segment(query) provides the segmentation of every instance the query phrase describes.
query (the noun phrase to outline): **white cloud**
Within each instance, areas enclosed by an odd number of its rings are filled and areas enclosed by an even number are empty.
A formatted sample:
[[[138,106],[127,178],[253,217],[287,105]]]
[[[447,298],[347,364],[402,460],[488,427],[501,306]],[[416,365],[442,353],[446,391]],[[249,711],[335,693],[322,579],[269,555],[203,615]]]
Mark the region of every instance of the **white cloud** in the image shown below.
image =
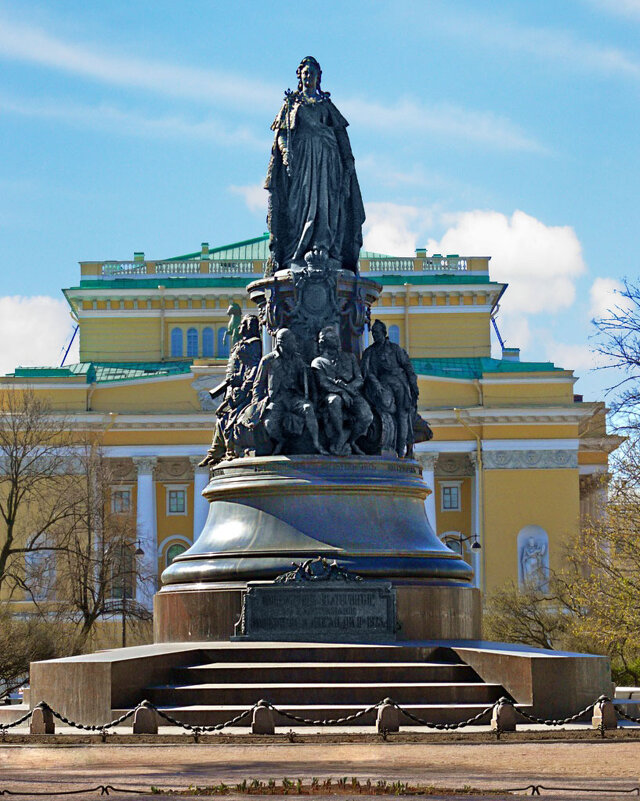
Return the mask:
[[[529,319],[524,315],[515,313],[511,313],[507,303],[507,306],[500,310],[499,314],[496,320],[499,330],[506,347],[516,347],[524,351],[528,348],[532,341],[532,333]],[[501,359],[500,345],[492,340],[492,355]]]
[[[222,101],[235,106],[243,106],[248,102],[255,107],[272,108],[280,93],[277,89],[253,78],[247,78],[217,70],[187,67],[161,60],[147,60],[131,56],[123,56],[112,50],[106,51],[95,44],[87,45],[64,41],[39,28],[12,22],[3,17],[0,21],[0,56],[54,68],[109,84],[153,91],[165,95],[202,101]]]
[[[401,205],[393,203],[373,202],[366,204],[366,219],[363,229],[364,249],[392,256],[409,256],[413,255],[422,232],[433,224],[433,210],[407,205]]]
[[[416,135],[428,134],[471,141],[494,149],[546,153],[546,148],[508,120],[492,113],[476,111],[449,104],[436,104],[429,106],[406,98],[393,105],[388,106],[362,99],[353,98],[344,100],[341,106],[350,121],[364,127],[394,133],[402,131]]]
[[[585,0],[591,5],[599,8],[608,13],[622,17],[640,20],[640,0]]]
[[[590,313],[595,319],[606,317],[613,311],[627,309],[632,305],[630,300],[621,294],[624,289],[623,283],[617,279],[606,277],[599,277],[594,280],[590,290]]]
[[[584,372],[589,371],[598,365],[599,359],[588,344],[570,344],[558,342],[552,339],[548,339],[545,344],[547,358],[557,366],[565,369]]]
[[[186,138],[236,147],[242,145],[263,150],[268,146],[268,139],[256,137],[247,127],[232,127],[211,117],[195,120],[178,115],[159,117],[148,117],[136,112],[126,111],[108,104],[103,104],[92,106],[63,102],[56,102],[28,99],[17,99],[0,95],[0,112],[17,114],[24,116],[59,121],[66,124],[72,124],[126,136],[185,139]]]
[[[241,110],[272,114],[282,96],[281,89],[262,81],[219,70],[200,68],[120,54],[112,48],[106,49],[95,43],[83,44],[63,40],[37,27],[12,22],[0,17],[0,58],[36,64],[98,81],[104,84],[138,90],[210,104],[222,104]],[[473,142],[492,148],[532,152],[545,152],[545,148],[508,120],[492,113],[439,104],[429,106],[409,98],[389,106],[363,99],[353,98],[340,103],[347,116],[368,128],[383,130],[393,134],[421,136],[426,133]],[[172,128],[179,127],[179,122],[174,122]],[[193,124],[187,127],[192,132]]]
[[[74,324],[65,301],[46,296],[2,296],[0,300],[0,340],[3,344],[0,353],[0,375],[11,372],[18,366],[58,366],[63,356],[63,349],[72,334]],[[67,360],[68,364],[78,360],[77,338]]]
[[[232,193],[241,196],[244,200],[247,207],[251,212],[267,214],[267,205],[268,193],[261,184],[241,186],[232,185],[228,188]]]
[[[464,15],[456,14],[450,16],[442,15],[434,20],[434,26],[458,38],[473,42],[474,47],[480,44],[500,52],[509,51],[519,54],[525,53],[539,60],[551,61],[569,70],[596,74],[617,75],[640,81],[640,59],[618,48],[599,44],[580,38],[566,31],[543,27],[524,26],[502,20],[494,16],[472,14],[465,10]],[[605,0],[604,4],[610,7],[622,1],[622,7],[629,11],[638,8],[638,0]]]
[[[491,274],[494,279],[509,282],[508,298],[510,313],[527,313],[554,312],[571,306],[575,298],[575,280],[586,271],[580,243],[573,229],[568,226],[549,226],[521,211],[516,211],[509,217],[496,211],[476,210],[449,216],[453,223],[439,241],[430,239],[427,246],[430,252],[453,253],[491,257]]]

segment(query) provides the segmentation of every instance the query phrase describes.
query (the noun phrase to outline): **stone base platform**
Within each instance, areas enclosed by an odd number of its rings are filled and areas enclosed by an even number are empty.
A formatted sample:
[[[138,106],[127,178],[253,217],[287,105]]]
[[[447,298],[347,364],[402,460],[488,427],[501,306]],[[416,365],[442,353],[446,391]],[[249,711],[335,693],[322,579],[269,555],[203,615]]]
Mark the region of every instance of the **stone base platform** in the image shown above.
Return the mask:
[[[223,584],[170,585],[154,597],[154,640],[158,643],[169,643],[203,641],[225,641],[235,634],[235,626],[241,616],[242,594],[247,584],[239,582]],[[481,599],[479,590],[468,586],[400,583],[392,582],[396,593],[397,617],[399,625],[398,639],[405,640],[447,639],[476,640],[481,638]]]
[[[228,721],[263,698],[289,713],[312,719],[338,718],[361,711],[389,696],[421,718],[434,722],[454,722],[469,719],[505,695],[538,717],[562,718],[578,712],[603,694],[612,695],[609,661],[603,657],[552,651],[469,639],[365,644],[334,643],[248,642],[210,642],[166,643],[112,650],[31,664],[31,705],[45,700],[54,710],[79,723],[102,725],[146,698],[179,720],[196,725],[209,725]],[[373,725],[373,713],[351,725]],[[292,725],[290,720],[279,718],[277,725]]]

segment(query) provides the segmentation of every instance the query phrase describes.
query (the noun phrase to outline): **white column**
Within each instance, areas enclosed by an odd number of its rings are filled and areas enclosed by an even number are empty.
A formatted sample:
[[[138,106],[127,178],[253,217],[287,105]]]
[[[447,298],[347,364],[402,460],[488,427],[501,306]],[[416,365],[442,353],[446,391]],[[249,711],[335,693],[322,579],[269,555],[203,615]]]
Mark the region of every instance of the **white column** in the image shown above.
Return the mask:
[[[423,479],[431,491],[425,500],[425,509],[428,521],[434,532],[437,534],[436,509],[435,467],[439,454],[436,452],[417,453],[417,457],[422,467],[422,471]]]
[[[201,457],[189,457],[194,471],[194,476],[193,541],[194,542],[198,539],[205,525],[209,511],[209,503],[202,495],[203,490],[205,489],[209,481],[209,466],[199,467],[198,463]]]
[[[138,567],[142,578],[147,580],[138,581],[136,589],[136,600],[151,611],[153,604],[153,596],[157,588],[158,578],[158,564],[154,470],[157,460],[154,456],[132,457],[137,470],[137,533],[144,555],[138,558]]]
[[[471,534],[472,537],[477,537],[483,549],[485,543],[480,541],[480,490],[479,467],[476,452],[469,453],[469,458],[474,468],[474,474],[472,482]],[[481,555],[483,550],[477,549],[471,549],[472,565],[474,573],[474,587],[480,588],[482,584],[481,570],[482,562]]]

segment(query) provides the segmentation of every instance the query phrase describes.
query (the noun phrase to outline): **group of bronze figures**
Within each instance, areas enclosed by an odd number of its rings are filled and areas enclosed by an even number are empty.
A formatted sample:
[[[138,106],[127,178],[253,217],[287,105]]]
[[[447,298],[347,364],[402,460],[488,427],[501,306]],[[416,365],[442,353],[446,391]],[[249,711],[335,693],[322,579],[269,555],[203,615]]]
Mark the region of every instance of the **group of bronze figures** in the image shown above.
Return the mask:
[[[299,353],[297,339],[290,329],[277,330],[274,350],[263,356],[259,317],[247,314],[241,320],[228,362],[225,382],[210,393],[215,398],[224,393],[224,398],[218,410],[212,445],[201,465],[209,465],[246,455],[319,454],[339,456],[384,454],[407,458],[413,454],[415,421],[424,432],[424,422],[417,415],[418,388],[416,375],[405,350],[388,339],[385,323],[377,319],[372,326],[373,343],[365,350],[361,361],[353,354],[342,351],[339,333],[331,325],[318,332],[317,354],[308,365]]]
[[[307,57],[299,64],[297,91],[286,91],[284,103],[272,126],[275,135],[265,188],[269,191],[268,223],[270,256],[265,279],[248,286],[261,317],[247,315],[240,320],[240,307],[232,303],[229,331],[233,344],[224,383],[210,393],[214,399],[225,393],[218,411],[213,441],[202,466],[246,455],[302,454],[411,456],[415,439],[430,439],[429,425],[417,415],[418,382],[407,352],[388,339],[385,323],[377,319],[371,327],[373,341],[359,359],[361,339],[372,299],[365,303],[358,266],[365,214],[346,128],[348,124],[321,86],[321,68],[314,57]],[[262,355],[261,324],[274,337],[274,351]],[[338,298],[338,275],[349,276],[348,297]]]

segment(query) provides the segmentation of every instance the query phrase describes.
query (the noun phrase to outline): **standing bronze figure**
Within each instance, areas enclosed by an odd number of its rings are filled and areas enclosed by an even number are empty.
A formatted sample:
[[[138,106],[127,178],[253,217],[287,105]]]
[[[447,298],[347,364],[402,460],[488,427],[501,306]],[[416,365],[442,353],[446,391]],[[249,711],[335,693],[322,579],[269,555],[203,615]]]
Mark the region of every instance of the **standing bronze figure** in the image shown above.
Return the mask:
[[[209,392],[214,400],[224,393],[224,398],[216,413],[216,419],[212,443],[204,459],[200,462],[199,466],[212,466],[225,459],[231,459],[238,456],[236,445],[236,433],[235,429],[239,416],[251,401],[254,381],[262,355],[262,345],[258,318],[254,315],[245,315],[240,322],[237,331],[237,340],[234,344],[227,363],[225,381]]]
[[[272,126],[275,136],[265,187],[269,192],[268,226],[270,233],[270,249],[269,272],[290,268],[304,268],[306,253],[326,253],[332,267],[356,272],[362,241],[362,227],[365,215],[352,152],[346,129],[348,123],[330,99],[330,94],[321,89],[321,69],[317,60],[309,56],[302,60],[297,70],[298,86],[295,92],[288,91],[281,109]]]
[[[413,453],[414,436],[413,431],[413,421],[417,410],[418,390],[417,378],[409,357],[405,350],[388,339],[386,325],[380,320],[375,320],[371,330],[374,343],[365,349],[362,360],[362,370],[365,380],[365,391],[369,402],[381,412],[390,413],[394,418],[396,430],[395,447],[398,457],[411,457]]]

